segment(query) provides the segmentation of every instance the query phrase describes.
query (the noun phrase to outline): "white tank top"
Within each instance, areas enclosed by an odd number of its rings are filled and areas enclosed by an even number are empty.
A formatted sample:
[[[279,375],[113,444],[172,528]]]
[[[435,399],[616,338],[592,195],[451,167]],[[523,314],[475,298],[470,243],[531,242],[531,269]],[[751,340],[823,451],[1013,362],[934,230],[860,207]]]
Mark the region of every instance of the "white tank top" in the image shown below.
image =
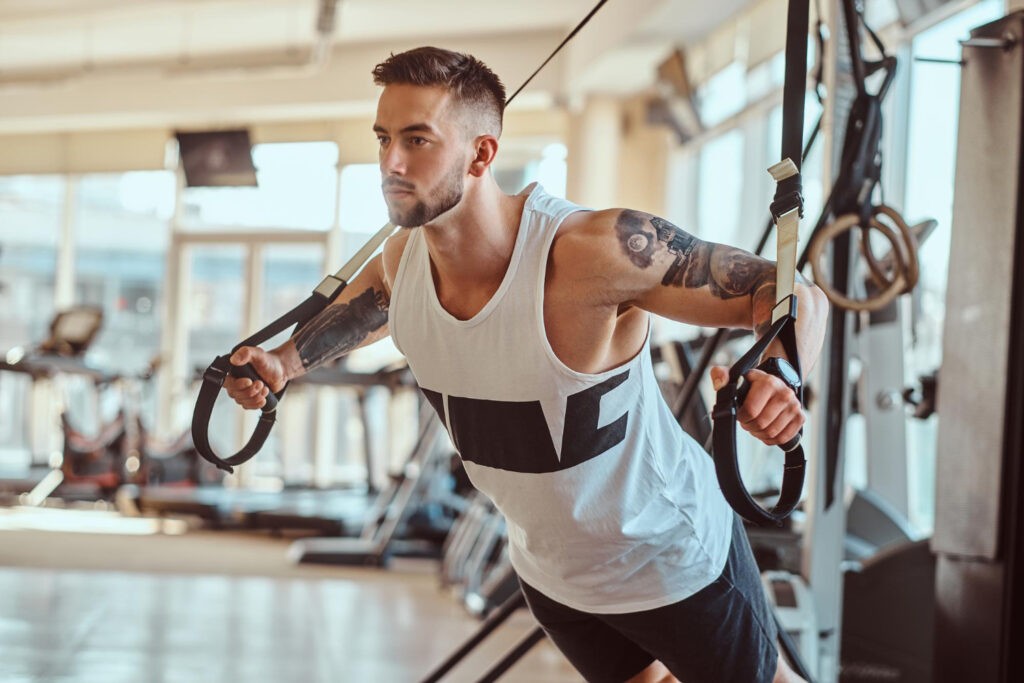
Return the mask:
[[[544,280],[551,241],[564,218],[581,207],[549,195],[535,185],[527,198],[507,273],[492,299],[469,321],[455,318],[440,305],[432,278],[429,253],[420,229],[408,238],[392,291],[389,316],[390,331],[421,387],[443,421],[474,485],[493,500],[506,518],[512,565],[526,583],[566,606],[594,613],[624,613],[657,608],[684,599],[714,581],[725,566],[733,515],[719,489],[711,458],[678,426],[662,396],[652,368],[649,341],[626,364],[598,374],[577,373],[558,360],[547,339],[543,319]]]

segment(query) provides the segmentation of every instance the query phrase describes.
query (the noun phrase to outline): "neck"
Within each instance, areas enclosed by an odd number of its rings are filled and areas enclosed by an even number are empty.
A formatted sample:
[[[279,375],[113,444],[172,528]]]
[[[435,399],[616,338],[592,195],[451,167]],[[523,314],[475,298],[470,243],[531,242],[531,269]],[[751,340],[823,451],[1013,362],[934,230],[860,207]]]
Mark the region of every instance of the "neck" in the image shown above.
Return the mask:
[[[489,173],[484,176],[467,184],[460,204],[434,221],[421,227],[437,276],[455,287],[478,287],[501,282],[511,258],[526,197],[505,195]]]

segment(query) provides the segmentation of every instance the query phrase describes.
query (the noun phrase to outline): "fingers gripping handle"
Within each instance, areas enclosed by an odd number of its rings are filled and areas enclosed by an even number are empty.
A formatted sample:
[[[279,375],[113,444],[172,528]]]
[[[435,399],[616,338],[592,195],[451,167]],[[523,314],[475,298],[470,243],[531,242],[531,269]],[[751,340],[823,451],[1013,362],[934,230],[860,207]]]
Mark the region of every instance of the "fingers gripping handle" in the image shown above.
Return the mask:
[[[751,388],[751,382],[744,376],[740,381],[736,391],[735,405],[737,410],[743,405]],[[803,434],[802,426],[797,434],[790,440],[777,446],[782,450],[786,452],[792,451],[800,445]]]
[[[268,388],[268,392],[265,398],[266,402],[261,409],[263,413],[269,413],[275,411],[278,405],[279,396],[270,390],[270,384],[260,376],[252,364],[248,363],[244,365],[231,365],[228,374],[233,377],[238,378],[249,378],[253,383],[261,382]]]

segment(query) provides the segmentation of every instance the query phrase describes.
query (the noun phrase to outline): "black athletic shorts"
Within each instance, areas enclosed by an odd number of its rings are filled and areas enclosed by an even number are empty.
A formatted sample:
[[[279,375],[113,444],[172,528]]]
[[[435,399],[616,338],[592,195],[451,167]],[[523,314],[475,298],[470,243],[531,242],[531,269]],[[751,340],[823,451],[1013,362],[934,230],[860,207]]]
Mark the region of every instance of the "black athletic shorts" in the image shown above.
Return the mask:
[[[622,614],[595,614],[578,611],[556,602],[520,581],[531,611],[550,638],[589,683],[620,683],[639,673],[655,660],[659,660],[681,681],[688,683],[770,683],[775,673],[778,656],[776,646],[777,629],[760,581],[760,575],[740,520],[736,515],[726,567],[716,580],[695,594],[677,603],[651,610]]]

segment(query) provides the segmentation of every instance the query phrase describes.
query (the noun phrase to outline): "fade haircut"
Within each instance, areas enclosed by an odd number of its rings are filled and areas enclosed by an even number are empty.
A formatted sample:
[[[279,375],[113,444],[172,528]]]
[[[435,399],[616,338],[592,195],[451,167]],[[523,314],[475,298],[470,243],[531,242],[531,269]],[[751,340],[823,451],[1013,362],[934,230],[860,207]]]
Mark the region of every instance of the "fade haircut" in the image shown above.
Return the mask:
[[[481,130],[472,132],[487,133],[499,138],[502,128],[502,117],[506,95],[505,88],[498,76],[480,60],[470,55],[428,46],[392,55],[383,62],[376,65],[372,72],[374,83],[380,86],[395,84],[409,84],[419,86],[439,86],[448,90],[461,107],[475,115],[480,124]]]

